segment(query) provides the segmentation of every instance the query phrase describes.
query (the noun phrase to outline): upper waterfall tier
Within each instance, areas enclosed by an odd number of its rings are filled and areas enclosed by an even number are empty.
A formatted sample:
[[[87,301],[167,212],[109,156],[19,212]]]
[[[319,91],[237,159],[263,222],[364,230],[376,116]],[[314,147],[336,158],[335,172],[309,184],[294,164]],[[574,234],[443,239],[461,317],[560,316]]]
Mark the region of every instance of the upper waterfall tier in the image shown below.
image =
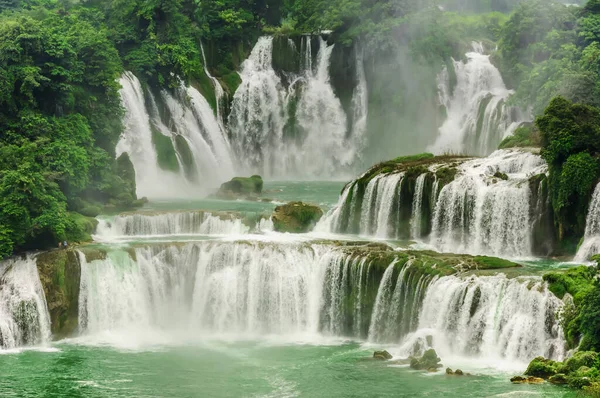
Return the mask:
[[[506,105],[506,101],[513,92],[506,88],[499,70],[490,62],[489,55],[485,55],[483,47],[480,43],[473,43],[473,51],[466,54],[467,62],[453,60],[449,66],[453,70],[444,69],[438,78],[440,103],[446,110],[446,120],[440,128],[438,139],[429,149],[436,153],[457,153],[484,156],[489,154],[496,150],[502,139],[511,134],[525,118],[517,109]],[[455,75],[455,86],[452,78],[451,74]]]
[[[156,96],[148,89],[143,87],[138,79],[131,72],[125,72],[120,81],[122,88],[120,92],[125,111],[125,130],[117,146],[117,156],[127,152],[135,168],[138,197],[146,196],[151,198],[168,197],[185,197],[207,192],[234,175],[234,162],[226,132],[206,100],[195,88],[182,86],[173,93],[162,90]]]
[[[367,86],[360,52],[356,50],[356,85],[349,108],[344,108],[330,81],[330,64],[334,45],[330,45],[320,37],[303,36],[300,47],[290,40],[283,41],[290,59],[296,59],[298,65],[284,71],[274,69],[274,37],[261,37],[247,60],[243,63],[241,73],[242,83],[235,93],[229,120],[229,127],[235,150],[243,161],[243,167],[269,177],[326,178],[346,173],[358,158],[363,145],[367,111]]]
[[[528,152],[503,150],[494,153],[487,158],[473,159],[455,157],[402,159],[380,164],[346,186],[338,203],[318,225],[318,229],[334,232],[357,234],[384,238],[424,240],[442,251],[522,257],[551,250],[553,242],[551,225],[551,213],[549,208],[545,173],[547,168],[540,156]]]

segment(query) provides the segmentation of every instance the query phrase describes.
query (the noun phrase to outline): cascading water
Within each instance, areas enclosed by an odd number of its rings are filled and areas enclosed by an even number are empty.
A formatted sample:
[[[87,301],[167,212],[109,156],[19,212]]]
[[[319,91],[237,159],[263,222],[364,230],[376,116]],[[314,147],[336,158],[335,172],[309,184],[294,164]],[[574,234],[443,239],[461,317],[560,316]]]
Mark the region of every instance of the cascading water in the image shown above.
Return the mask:
[[[447,110],[447,118],[439,130],[439,135],[436,141],[429,149],[436,153],[460,153],[485,156],[493,152],[498,146],[502,139],[511,134],[523,120],[518,111],[504,103],[513,92],[507,89],[497,68],[490,63],[489,55],[484,55],[483,46],[479,43],[473,43],[473,51],[466,54],[467,62],[453,60],[452,66],[456,77],[456,87],[451,87],[450,72],[446,69],[439,75],[438,82],[440,102]]]
[[[509,279],[501,274],[494,276],[459,278],[453,276],[438,278],[427,288],[420,313],[418,331],[409,336],[404,345],[405,355],[411,353],[416,342],[425,340],[424,337],[431,336],[434,346],[441,356],[456,354],[494,359],[502,358],[526,362],[539,355],[560,360],[565,356],[563,333],[559,325],[555,320],[555,315],[563,303],[550,293],[540,278],[521,279]],[[421,343],[421,347],[428,345]]]
[[[391,343],[414,347],[417,340],[426,335],[433,335],[433,345],[446,353],[481,356],[492,355],[503,358],[525,360],[542,354],[559,360],[564,355],[561,331],[553,315],[561,308],[561,301],[552,296],[539,278],[509,279],[502,275],[490,277],[438,277],[431,275],[410,259],[401,261],[392,255],[388,264],[382,264],[379,256],[321,244],[320,243],[199,242],[182,245],[156,245],[112,252],[104,259],[86,262],[83,255],[80,294],[80,327],[88,334],[109,332],[114,336],[124,333],[178,332],[186,336],[220,334],[241,335],[245,338],[267,334],[286,336],[306,336],[327,335],[367,338],[374,343]]]
[[[136,175],[137,195],[155,198],[175,195],[180,196],[197,195],[199,190],[208,190],[234,175],[234,167],[226,134],[204,97],[193,87],[181,87],[179,94],[185,101],[176,98],[165,90],[161,92],[160,99],[169,115],[167,121],[161,114],[156,98],[150,92],[143,89],[139,80],[131,72],[126,72],[120,80],[122,87],[120,92],[123,105],[125,109],[125,129],[117,146],[116,151],[117,157],[126,152],[133,163]],[[161,152],[173,152],[177,159],[177,164],[170,166],[176,169],[165,170],[159,163],[157,145],[161,145]],[[161,142],[157,143],[154,137],[158,137]]]
[[[334,47],[319,37],[316,65],[313,65],[311,36],[304,36],[301,43],[300,70],[298,75],[290,74],[283,80],[273,67],[273,37],[261,37],[247,60],[243,63],[241,73],[242,83],[235,93],[229,120],[229,127],[236,152],[246,161],[245,168],[270,177],[290,176],[308,178],[338,177],[341,170],[347,171],[357,159],[364,144],[364,135],[366,128],[367,102],[367,87],[362,58],[357,54],[357,85],[354,91],[351,108],[352,126],[348,132],[348,118],[330,82],[329,70],[331,57]],[[290,48],[295,51],[295,45]]]
[[[498,151],[486,158],[464,162],[460,167],[460,175],[441,190],[434,211],[430,242],[441,251],[461,252],[477,254],[487,254],[517,257],[532,256],[532,224],[530,220],[530,187],[527,180],[530,176],[545,173],[546,166],[541,157],[527,152],[509,151]],[[502,178],[505,173],[506,181]]]
[[[13,259],[0,262],[0,349],[8,349],[26,345],[38,345],[50,341],[50,318],[48,312],[44,293],[37,270],[35,258],[28,257],[23,259]]]
[[[590,260],[592,256],[600,253],[600,184],[598,184],[593,194],[588,211],[584,240],[579,249],[573,261],[582,263]]]
[[[224,120],[225,110],[225,106],[226,94],[223,88],[218,80],[211,74],[209,70],[204,48],[201,40],[200,42],[200,46],[204,69],[206,76],[212,81],[215,92],[216,110],[217,121],[219,122],[219,126],[222,132],[226,131]]]
[[[319,223],[318,230],[339,233],[355,233],[383,238],[404,237],[428,242],[440,251],[524,257],[532,256],[533,214],[536,209],[532,197],[530,180],[531,176],[545,174],[548,168],[540,156],[525,151],[501,150],[484,159],[462,159],[451,165],[431,165],[429,171],[407,178],[400,172],[378,174],[367,180],[362,176],[346,186],[337,204]],[[454,179],[448,182],[439,191],[439,181],[434,173],[442,167],[455,174]]]
[[[111,218],[101,218],[96,231],[95,240],[108,241],[115,239],[131,237],[160,237],[194,235],[237,235],[246,234],[252,231],[261,231],[272,230],[272,221],[269,226],[270,219],[259,214],[251,218],[249,214],[245,223],[241,216],[230,213],[214,213],[203,211],[177,211],[179,212],[147,213],[141,212],[121,215]],[[255,224],[251,229],[250,224]]]

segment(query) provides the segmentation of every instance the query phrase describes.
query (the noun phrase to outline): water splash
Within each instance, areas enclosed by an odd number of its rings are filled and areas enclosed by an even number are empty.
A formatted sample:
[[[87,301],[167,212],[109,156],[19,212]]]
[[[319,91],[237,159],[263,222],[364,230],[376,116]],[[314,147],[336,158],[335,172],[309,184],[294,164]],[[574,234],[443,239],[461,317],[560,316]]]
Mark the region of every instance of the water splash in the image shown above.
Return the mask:
[[[51,334],[50,327],[50,317],[48,313],[45,296],[38,273],[35,258],[30,256],[22,259],[12,259],[0,262],[0,349],[8,349],[28,345],[37,345],[49,342]]]
[[[484,55],[482,43],[473,43],[473,51],[466,54],[467,62],[459,61],[453,61],[453,66],[456,77],[456,86],[452,89],[450,85],[450,74],[447,68],[438,77],[439,96],[441,105],[445,106],[447,113],[447,118],[439,130],[439,135],[436,142],[428,149],[438,154],[446,152],[485,156],[493,152],[498,146],[502,139],[511,134],[523,120],[516,110],[506,105],[506,101],[513,91],[507,89],[497,68],[490,62],[489,55]]]
[[[583,263],[589,261],[593,255],[600,253],[600,183],[596,187],[591,200],[586,221],[586,228],[583,242],[580,247],[574,259],[575,262]]]
[[[413,196],[412,214],[410,223],[411,233],[411,237],[414,239],[420,239],[422,234],[422,214],[423,196],[425,181],[426,176],[427,178],[427,173],[423,173],[416,179],[414,198]]]

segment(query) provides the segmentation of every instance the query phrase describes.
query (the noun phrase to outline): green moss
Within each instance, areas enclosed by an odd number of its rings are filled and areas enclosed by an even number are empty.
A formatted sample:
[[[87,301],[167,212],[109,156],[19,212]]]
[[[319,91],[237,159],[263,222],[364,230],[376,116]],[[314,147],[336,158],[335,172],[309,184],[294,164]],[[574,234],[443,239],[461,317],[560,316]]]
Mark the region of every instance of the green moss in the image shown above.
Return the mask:
[[[275,231],[281,232],[300,233],[305,233],[310,231],[323,215],[323,211],[319,207],[299,202],[291,202],[285,205],[276,207],[271,218],[273,222]]]
[[[513,134],[505,138],[499,145],[499,149],[513,148],[518,147],[524,148],[533,147],[541,147],[541,137],[539,131],[534,124],[530,123],[524,123],[515,130]]]
[[[173,143],[170,137],[163,135],[151,122],[152,141],[157,153],[157,161],[160,168],[167,171],[178,172],[179,170],[179,164]]]
[[[495,257],[481,256],[477,256],[473,258],[478,264],[482,266],[482,269],[495,269],[510,268],[518,266],[518,265],[510,261],[503,259]]]
[[[410,155],[406,156],[398,157],[392,160],[391,162],[396,163],[410,163],[424,160],[431,159],[435,157],[433,154],[429,153],[420,153],[422,154]]]
[[[50,315],[52,332],[55,338],[61,338],[72,334],[76,331],[78,324],[78,304],[81,270],[77,252],[71,249],[67,250],[62,249],[41,253],[37,258],[37,265],[41,283],[44,291]]]
[[[68,212],[68,224],[64,236],[58,237],[62,240],[66,240],[71,243],[74,242],[79,242],[79,243],[92,241],[91,234],[93,234],[98,223],[96,219],[91,217],[87,217],[81,214],[74,212]]]
[[[215,90],[213,82],[205,73],[201,73],[197,78],[191,81],[191,85],[199,91],[207,101],[215,113],[216,113],[217,108]]]
[[[497,171],[493,176],[496,178],[503,180],[507,180],[509,179],[508,175],[499,171]]]
[[[442,167],[435,172],[435,174],[437,178],[439,186],[440,189],[454,180],[458,171],[459,170],[455,167]]]
[[[583,266],[568,268],[566,271],[556,271],[547,273],[543,275],[543,280],[548,283],[548,289],[556,296],[561,299],[568,293],[573,296],[575,304],[579,304],[585,295],[594,288],[593,279],[596,272],[593,267]]]
[[[544,378],[544,379],[548,378],[557,374],[560,363],[547,359],[543,357],[537,357],[531,361],[526,371],[525,370],[525,375]]]
[[[229,181],[222,184],[218,193],[216,194],[220,197],[228,197],[232,195],[261,195],[263,187],[263,183],[262,176],[254,175],[250,177],[235,177]]]

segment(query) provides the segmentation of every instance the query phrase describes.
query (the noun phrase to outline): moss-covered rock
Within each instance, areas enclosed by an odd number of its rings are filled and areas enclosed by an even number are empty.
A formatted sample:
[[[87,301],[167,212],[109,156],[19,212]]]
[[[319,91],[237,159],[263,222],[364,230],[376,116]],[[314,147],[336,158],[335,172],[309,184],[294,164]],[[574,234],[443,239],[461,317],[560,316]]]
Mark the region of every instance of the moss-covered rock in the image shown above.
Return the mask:
[[[537,357],[531,361],[526,371],[525,370],[525,375],[543,378],[545,379],[558,373],[557,370],[560,364],[556,362],[549,359],[545,359],[544,357]]]
[[[565,364],[570,372],[580,372],[582,367],[588,368],[597,367],[600,365],[598,362],[599,357],[597,352],[590,351],[579,351],[575,353],[574,352],[573,356],[565,361]]]
[[[548,378],[548,381],[553,384],[560,385],[564,385],[568,383],[566,375],[562,373],[558,373],[558,374],[552,376]]]
[[[85,216],[81,214],[73,212],[68,212],[68,221],[64,236],[58,236],[59,240],[65,240],[71,243],[78,243],[91,242],[92,238],[91,236],[94,232],[99,221],[94,218]]]
[[[279,232],[300,233],[310,232],[323,215],[323,211],[319,207],[301,202],[290,202],[290,203],[276,207],[271,218],[272,219],[275,231]]]
[[[384,350],[380,351],[375,351],[373,355],[373,358],[379,360],[389,360],[393,358],[393,357],[388,351]]]
[[[436,351],[434,349],[430,349],[425,352],[421,358],[412,358],[410,365],[411,369],[419,370],[436,371],[444,365],[440,364],[441,360],[437,355]]]
[[[45,294],[51,321],[51,329],[55,338],[65,337],[73,334],[76,330],[78,326],[78,305],[81,271],[81,266],[77,252],[71,249],[49,251],[42,253],[37,256],[37,265],[41,283]]]
[[[254,175],[250,177],[235,177],[231,180],[222,184],[216,195],[218,198],[228,199],[249,196],[257,196],[262,193],[263,185],[262,176]]]

